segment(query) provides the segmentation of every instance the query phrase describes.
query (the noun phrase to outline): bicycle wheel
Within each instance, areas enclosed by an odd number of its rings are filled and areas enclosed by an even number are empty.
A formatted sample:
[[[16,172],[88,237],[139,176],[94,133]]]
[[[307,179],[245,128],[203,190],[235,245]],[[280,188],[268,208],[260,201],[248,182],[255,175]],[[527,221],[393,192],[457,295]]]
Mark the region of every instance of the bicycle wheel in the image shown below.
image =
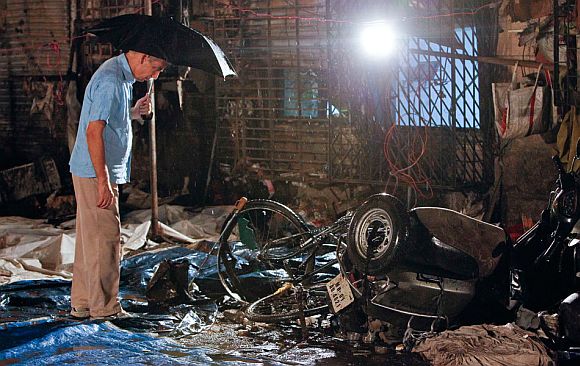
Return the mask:
[[[385,194],[378,194],[372,196],[357,209],[349,226],[347,253],[350,260],[355,268],[362,273],[373,275],[386,273],[402,256],[405,249],[408,236],[409,220],[406,210],[400,201],[393,196]]]
[[[297,319],[301,317],[300,303],[302,303],[302,311],[305,317],[327,313],[329,309],[325,285],[318,285],[308,288],[303,288],[300,295],[297,288],[290,285],[285,285],[274,293],[258,300],[250,304],[245,312],[246,317],[252,321],[272,323],[281,322]]]
[[[288,207],[275,201],[267,200],[252,200],[225,226],[220,238],[220,244],[218,252],[218,271],[222,284],[231,296],[237,294],[241,299],[251,301],[274,292],[283,283],[291,280],[296,276],[300,274],[302,261],[305,257],[305,253],[300,252],[300,244],[312,237],[310,232],[304,220]],[[264,281],[264,277],[268,277],[272,281]]]

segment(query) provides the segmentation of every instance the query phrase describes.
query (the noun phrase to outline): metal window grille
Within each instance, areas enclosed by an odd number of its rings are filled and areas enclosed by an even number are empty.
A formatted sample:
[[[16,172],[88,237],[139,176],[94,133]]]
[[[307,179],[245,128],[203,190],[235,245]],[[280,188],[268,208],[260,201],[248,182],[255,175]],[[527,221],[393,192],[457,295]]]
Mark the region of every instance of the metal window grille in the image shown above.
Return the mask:
[[[85,21],[96,20],[100,20],[126,14],[138,13],[143,11],[144,5],[144,0],[81,0],[79,8],[79,18]]]
[[[349,183],[366,183],[391,186],[410,185],[417,189],[424,187],[457,188],[485,183],[483,150],[486,142],[481,131],[477,53],[477,31],[469,14],[472,8],[463,7],[463,1],[381,1],[373,2],[358,0],[232,0],[215,2],[214,36],[235,64],[240,77],[236,81],[218,82],[216,89],[217,116],[222,119],[218,124],[217,159],[224,164],[257,164],[273,178]],[[407,23],[411,31],[396,57],[387,62],[373,63],[358,50],[356,36],[361,25],[375,16],[396,14]]]
[[[76,14],[84,27],[102,20],[113,17],[126,14],[142,13],[144,10],[144,0],[81,0]],[[114,55],[114,51],[112,47],[109,43],[101,43],[95,38],[88,40],[83,40],[81,48],[83,66],[87,72],[87,76],[91,75],[102,63]]]

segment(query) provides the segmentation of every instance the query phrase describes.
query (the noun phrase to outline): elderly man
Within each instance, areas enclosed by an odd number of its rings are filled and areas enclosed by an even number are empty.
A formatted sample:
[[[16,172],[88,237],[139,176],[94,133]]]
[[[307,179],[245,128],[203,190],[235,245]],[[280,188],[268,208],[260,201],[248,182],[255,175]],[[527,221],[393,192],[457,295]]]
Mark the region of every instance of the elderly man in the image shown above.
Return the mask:
[[[71,296],[71,316],[78,318],[99,318],[125,315],[117,298],[119,286],[120,265],[120,221],[118,199],[118,185],[129,182],[132,140],[131,120],[151,112],[151,100],[147,94],[131,108],[133,82],[157,78],[167,65],[166,61],[140,52],[130,51],[105,61],[94,74],[86,87],[75,145],[71,155],[70,164],[77,205],[75,255]]]

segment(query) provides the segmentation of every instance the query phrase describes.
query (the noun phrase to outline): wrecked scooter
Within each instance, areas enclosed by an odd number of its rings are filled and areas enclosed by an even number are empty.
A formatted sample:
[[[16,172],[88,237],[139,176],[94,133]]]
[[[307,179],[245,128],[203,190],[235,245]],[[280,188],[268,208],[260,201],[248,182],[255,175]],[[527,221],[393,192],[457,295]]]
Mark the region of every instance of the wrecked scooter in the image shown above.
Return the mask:
[[[556,305],[577,288],[576,274],[580,269],[580,255],[574,228],[580,216],[578,197],[579,180],[575,173],[565,171],[559,159],[554,157],[558,172],[555,189],[551,192],[547,208],[542,212],[541,219],[513,244],[502,228],[445,208],[435,207],[418,207],[407,211],[402,203],[393,195],[379,194],[372,196],[355,211],[349,227],[346,250],[338,255],[342,276],[354,295],[355,300],[363,309],[369,319],[377,319],[382,322],[381,335],[387,341],[402,341],[406,330],[442,330],[454,324],[476,294],[476,286],[484,279],[494,274],[503,256],[508,264],[506,274],[498,276],[509,290],[503,302],[508,309],[520,304],[532,310],[546,309]],[[368,337],[379,330],[368,327]]]

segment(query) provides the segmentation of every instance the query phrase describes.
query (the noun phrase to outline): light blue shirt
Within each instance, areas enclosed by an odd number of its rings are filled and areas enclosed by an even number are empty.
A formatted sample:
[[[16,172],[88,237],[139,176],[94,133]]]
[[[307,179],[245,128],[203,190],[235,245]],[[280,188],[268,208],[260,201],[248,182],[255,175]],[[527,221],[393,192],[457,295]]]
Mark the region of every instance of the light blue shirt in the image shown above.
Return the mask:
[[[71,173],[76,176],[86,178],[97,177],[89,154],[86,136],[87,127],[91,121],[104,120],[106,124],[103,134],[105,149],[105,158],[111,183],[122,184],[129,182],[130,174],[132,139],[132,131],[130,111],[132,96],[132,90],[135,80],[125,55],[121,54],[104,62],[93,75],[85,91],[76,140],[69,163]]]

